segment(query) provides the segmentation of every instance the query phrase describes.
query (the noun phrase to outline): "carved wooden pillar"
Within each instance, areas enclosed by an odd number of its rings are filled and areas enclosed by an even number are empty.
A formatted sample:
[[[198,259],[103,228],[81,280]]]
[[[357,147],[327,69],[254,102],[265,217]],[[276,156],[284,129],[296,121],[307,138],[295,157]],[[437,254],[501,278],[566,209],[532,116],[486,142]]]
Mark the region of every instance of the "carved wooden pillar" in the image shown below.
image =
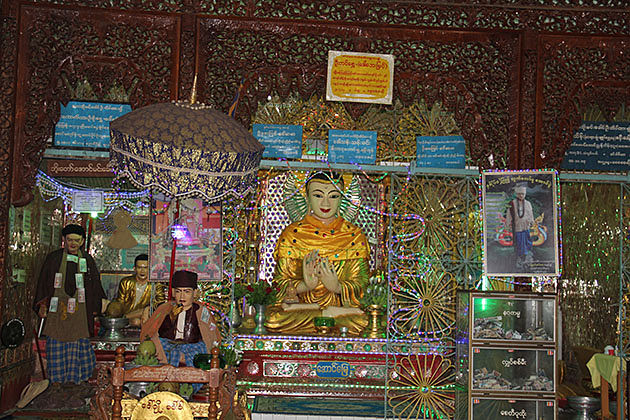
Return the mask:
[[[10,181],[12,172],[10,163],[12,155],[11,151],[14,122],[13,108],[15,103],[15,96],[14,81],[16,69],[15,65],[17,29],[15,18],[2,18],[0,29],[0,180],[0,273],[5,273],[8,239],[8,211],[10,203]],[[2,288],[0,288],[0,301],[4,295],[4,288],[9,283],[2,278]]]
[[[14,286],[13,281],[5,275],[11,272],[8,268],[9,212],[10,204],[13,153],[14,109],[16,92],[14,82],[16,75],[17,39],[17,19],[8,16],[1,18],[0,23],[0,323],[4,323],[11,314],[6,314],[3,310],[6,306],[4,300],[8,298],[7,289]],[[0,349],[0,367],[2,371],[0,378],[2,401],[0,401],[0,413],[13,407],[19,398],[21,390],[28,382],[32,368],[28,359],[32,353],[20,352],[24,345],[14,349]],[[28,327],[31,323],[27,320],[23,320]],[[27,338],[32,336],[27,331]]]
[[[121,401],[123,394],[124,378],[125,348],[121,345],[116,349],[116,353],[114,367],[112,371],[113,400],[112,413],[112,420],[121,420],[122,406]]]
[[[516,168],[521,169],[527,169],[534,168],[534,143],[536,128],[536,88],[537,66],[537,33],[529,30],[523,33],[522,40],[520,63],[520,84],[521,88],[519,112],[519,129],[520,133],[519,137],[518,158],[516,162]]]
[[[219,391],[218,384],[215,384],[215,386],[209,386],[209,396],[208,419],[216,419],[218,414],[218,409],[217,405],[218,399],[218,393]],[[214,347],[211,352],[212,355],[211,366],[212,369],[219,369],[220,365],[219,359],[219,355],[220,351],[218,347]]]

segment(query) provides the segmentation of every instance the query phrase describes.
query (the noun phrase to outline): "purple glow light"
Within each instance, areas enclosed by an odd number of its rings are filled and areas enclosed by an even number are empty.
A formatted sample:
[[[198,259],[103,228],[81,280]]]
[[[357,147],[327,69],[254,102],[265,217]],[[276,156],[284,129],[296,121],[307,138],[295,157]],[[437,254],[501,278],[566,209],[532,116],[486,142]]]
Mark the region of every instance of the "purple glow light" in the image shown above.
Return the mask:
[[[171,235],[173,239],[178,240],[178,241],[183,239],[187,237],[188,230],[185,226],[175,224],[177,225],[172,225],[171,230]]]

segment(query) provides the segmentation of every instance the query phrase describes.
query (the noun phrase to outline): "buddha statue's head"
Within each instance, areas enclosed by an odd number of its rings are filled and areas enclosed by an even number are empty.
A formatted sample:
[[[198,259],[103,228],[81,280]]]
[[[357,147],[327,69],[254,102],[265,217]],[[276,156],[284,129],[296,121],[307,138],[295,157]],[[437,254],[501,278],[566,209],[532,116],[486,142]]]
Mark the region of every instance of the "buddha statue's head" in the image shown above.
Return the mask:
[[[312,216],[321,221],[326,223],[332,221],[337,218],[342,196],[341,192],[343,189],[343,179],[340,174],[332,172],[318,172],[309,179],[306,186],[308,213]]]

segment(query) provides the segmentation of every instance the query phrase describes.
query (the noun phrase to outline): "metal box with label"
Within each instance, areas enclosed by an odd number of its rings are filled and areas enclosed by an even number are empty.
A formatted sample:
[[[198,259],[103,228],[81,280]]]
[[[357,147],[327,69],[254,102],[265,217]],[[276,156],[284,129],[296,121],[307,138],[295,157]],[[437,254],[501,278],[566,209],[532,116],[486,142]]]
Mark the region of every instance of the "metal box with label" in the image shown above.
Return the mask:
[[[498,294],[494,293],[490,295],[473,295],[471,307],[471,339],[475,341],[479,340],[493,342],[502,341],[534,342],[538,344],[549,344],[554,345],[556,340],[556,305],[555,296],[521,296],[514,294]]]
[[[556,414],[555,399],[549,399],[545,400],[537,399],[515,399],[501,398],[473,397],[471,400],[472,413],[471,420],[498,420],[513,419],[518,420],[522,419],[533,420],[556,420]]]
[[[471,354],[472,362],[471,391],[502,391],[514,393],[555,393],[555,349],[501,348],[473,347]]]

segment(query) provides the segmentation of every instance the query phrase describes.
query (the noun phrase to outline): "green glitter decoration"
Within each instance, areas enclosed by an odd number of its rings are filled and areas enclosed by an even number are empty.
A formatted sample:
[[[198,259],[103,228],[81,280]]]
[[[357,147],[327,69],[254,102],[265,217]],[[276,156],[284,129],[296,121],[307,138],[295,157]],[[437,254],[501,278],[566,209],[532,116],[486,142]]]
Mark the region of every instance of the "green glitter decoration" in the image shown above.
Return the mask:
[[[590,346],[601,350],[605,344],[616,344],[616,318],[618,309],[614,305],[619,301],[620,227],[620,186],[611,184],[565,183],[562,186],[563,274],[559,282],[559,300],[563,317],[563,339],[566,351],[576,346]]]

